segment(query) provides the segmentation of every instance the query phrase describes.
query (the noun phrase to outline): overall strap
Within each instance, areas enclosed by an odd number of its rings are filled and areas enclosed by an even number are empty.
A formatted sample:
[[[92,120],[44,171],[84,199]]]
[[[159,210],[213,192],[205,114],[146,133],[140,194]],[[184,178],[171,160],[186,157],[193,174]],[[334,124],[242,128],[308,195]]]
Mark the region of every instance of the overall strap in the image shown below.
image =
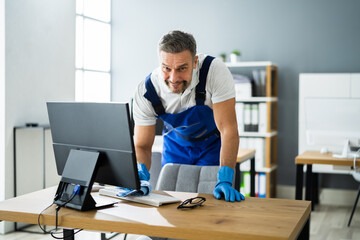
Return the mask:
[[[145,82],[146,94],[145,92],[144,97],[150,101],[157,115],[159,116],[163,114],[165,114],[165,110],[159,97],[151,81],[151,74],[149,74],[146,78]]]
[[[203,62],[202,66],[200,70],[199,78],[199,82],[196,87],[196,96],[195,94],[196,105],[204,105],[204,104],[206,97],[206,89],[205,91],[206,81],[210,65],[214,58],[215,57],[209,56],[207,56]]]

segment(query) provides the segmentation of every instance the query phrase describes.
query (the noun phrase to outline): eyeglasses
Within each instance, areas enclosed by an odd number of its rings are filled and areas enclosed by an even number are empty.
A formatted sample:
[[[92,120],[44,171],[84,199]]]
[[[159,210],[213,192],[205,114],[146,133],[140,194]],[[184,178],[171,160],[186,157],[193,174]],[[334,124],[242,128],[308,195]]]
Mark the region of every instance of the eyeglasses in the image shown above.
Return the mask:
[[[192,209],[202,205],[206,200],[206,198],[204,197],[196,197],[188,199],[187,199],[182,202],[177,208],[178,209]]]

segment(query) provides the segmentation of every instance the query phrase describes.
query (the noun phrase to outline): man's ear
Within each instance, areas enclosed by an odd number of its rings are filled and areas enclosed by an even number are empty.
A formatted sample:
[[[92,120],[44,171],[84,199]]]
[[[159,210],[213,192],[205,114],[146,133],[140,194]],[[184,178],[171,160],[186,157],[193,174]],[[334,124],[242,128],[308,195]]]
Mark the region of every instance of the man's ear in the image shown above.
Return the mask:
[[[194,62],[193,67],[194,65],[193,69],[196,69],[198,62],[198,56],[195,56]]]

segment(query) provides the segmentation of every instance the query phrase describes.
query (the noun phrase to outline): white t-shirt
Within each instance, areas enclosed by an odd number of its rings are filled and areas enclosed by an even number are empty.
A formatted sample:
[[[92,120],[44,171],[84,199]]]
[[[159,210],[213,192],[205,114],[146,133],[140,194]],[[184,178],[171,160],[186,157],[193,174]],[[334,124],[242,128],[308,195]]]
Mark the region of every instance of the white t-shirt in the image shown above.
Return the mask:
[[[173,93],[166,84],[163,78],[161,67],[159,67],[152,72],[151,79],[153,85],[165,109],[165,112],[172,114],[181,112],[195,105],[196,105],[195,94],[196,85],[199,83],[199,74],[201,67],[206,55],[202,54],[199,54],[197,68],[193,70],[192,79],[187,89],[182,93]],[[212,104],[222,102],[235,97],[234,82],[231,73],[224,63],[219,59],[215,58],[211,63],[207,77],[206,86],[206,97],[205,104],[212,108]],[[139,84],[136,90],[134,100],[133,109],[133,113],[135,124],[143,126],[155,124],[157,115],[152,107],[151,102],[143,96],[146,92],[145,83],[145,79],[139,83]]]

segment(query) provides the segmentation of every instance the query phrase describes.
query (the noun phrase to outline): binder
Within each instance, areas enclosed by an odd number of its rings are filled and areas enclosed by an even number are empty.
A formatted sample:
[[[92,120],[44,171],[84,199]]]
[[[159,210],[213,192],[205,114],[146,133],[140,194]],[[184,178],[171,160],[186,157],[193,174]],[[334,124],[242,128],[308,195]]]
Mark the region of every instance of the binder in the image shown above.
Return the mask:
[[[260,77],[260,72],[258,70],[254,70],[253,69],[252,74],[254,81],[255,87],[254,96],[262,96],[262,91]]]
[[[261,96],[266,96],[266,71],[264,70],[260,70],[260,82]]]
[[[245,103],[244,106],[244,129],[247,133],[247,131],[251,131],[251,104],[247,103]]]
[[[265,198],[266,196],[266,174],[264,173],[259,173],[259,197],[261,198]]]
[[[256,173],[255,176],[255,197],[259,197],[259,173]]]
[[[267,103],[263,102],[261,103],[259,103],[259,132],[262,133],[266,133],[268,128],[268,124],[267,113],[268,109],[267,108]]]
[[[250,173],[248,172],[244,172],[243,175],[244,190],[243,192],[244,196],[245,196],[249,197],[250,195]]]
[[[255,104],[251,104],[251,131],[254,132],[258,132],[259,122],[259,112],[258,105],[257,103]]]
[[[265,167],[265,139],[263,138],[254,138],[254,148],[256,152],[255,153],[255,167],[256,171],[261,171],[261,169]]]
[[[238,130],[239,132],[243,132],[244,130],[244,103],[236,103],[235,107],[237,122]]]

